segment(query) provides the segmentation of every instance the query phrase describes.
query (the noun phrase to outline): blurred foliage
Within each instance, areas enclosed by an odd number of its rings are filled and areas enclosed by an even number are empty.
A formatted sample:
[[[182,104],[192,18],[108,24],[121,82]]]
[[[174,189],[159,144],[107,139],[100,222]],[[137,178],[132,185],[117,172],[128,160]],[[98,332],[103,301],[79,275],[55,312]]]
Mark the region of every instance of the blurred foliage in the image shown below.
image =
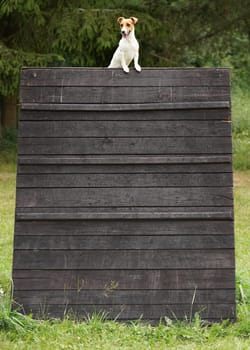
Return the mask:
[[[19,75],[21,66],[107,66],[119,39],[119,28],[115,19],[120,16],[135,16],[139,18],[139,23],[136,30],[141,47],[141,54],[140,61],[143,66],[218,66],[225,65],[233,68],[233,81],[240,86],[249,84],[250,66],[250,0],[222,0],[218,1],[204,0],[129,0],[125,2],[121,0],[73,0],[69,1],[63,0],[0,0],[0,94],[6,95],[15,93],[18,87]]]

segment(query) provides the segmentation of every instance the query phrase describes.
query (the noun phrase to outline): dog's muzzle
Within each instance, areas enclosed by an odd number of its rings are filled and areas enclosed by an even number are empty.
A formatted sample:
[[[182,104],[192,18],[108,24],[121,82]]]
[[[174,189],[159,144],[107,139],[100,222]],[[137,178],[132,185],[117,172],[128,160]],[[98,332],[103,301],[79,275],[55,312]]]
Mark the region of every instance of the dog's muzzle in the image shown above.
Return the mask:
[[[131,31],[127,32],[124,30],[122,30],[121,33],[122,37],[127,38],[129,36],[130,32]]]

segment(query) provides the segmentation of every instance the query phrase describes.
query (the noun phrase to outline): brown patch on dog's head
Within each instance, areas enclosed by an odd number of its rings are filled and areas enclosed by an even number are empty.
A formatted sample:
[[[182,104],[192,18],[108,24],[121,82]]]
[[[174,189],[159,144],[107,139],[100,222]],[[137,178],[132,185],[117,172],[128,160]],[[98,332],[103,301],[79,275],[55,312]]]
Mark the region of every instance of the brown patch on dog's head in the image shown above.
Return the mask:
[[[127,19],[123,17],[119,17],[117,20],[120,25],[121,29],[121,32],[122,36],[126,38],[134,29],[135,24],[139,21],[138,20],[136,17],[132,17],[128,18]]]

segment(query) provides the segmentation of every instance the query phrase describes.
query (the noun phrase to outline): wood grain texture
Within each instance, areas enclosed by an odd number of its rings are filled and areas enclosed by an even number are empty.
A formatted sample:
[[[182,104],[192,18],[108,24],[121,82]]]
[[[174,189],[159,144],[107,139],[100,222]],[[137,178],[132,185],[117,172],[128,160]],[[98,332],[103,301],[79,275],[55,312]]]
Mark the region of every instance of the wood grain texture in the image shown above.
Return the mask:
[[[206,220],[233,220],[233,206],[221,207],[223,206],[215,207],[169,207],[147,207],[114,207],[87,207],[81,207],[76,209],[73,207],[69,208],[59,207],[40,208],[24,207],[16,208],[16,220],[24,220],[29,221],[40,220],[38,221],[47,220],[111,220],[109,219],[118,220],[149,220]]]
[[[82,111],[61,110],[38,110],[35,103],[34,107],[34,111],[30,110],[20,110],[19,121],[74,121],[148,121],[177,121],[188,120],[217,121],[231,121],[230,108],[222,108],[206,109],[202,108],[196,109],[178,109],[168,110],[162,106],[162,110],[157,110],[158,106],[155,103],[151,105],[152,109],[150,110],[144,110],[140,109],[134,110],[132,103],[125,106],[131,110],[113,110],[119,107],[115,105],[109,109],[111,110],[105,110],[105,105],[100,106],[100,111],[92,111],[87,109]],[[120,108],[124,108],[126,107],[120,104]]]
[[[58,250],[54,251],[48,250],[15,250],[14,255],[14,269],[95,269],[177,269],[204,269],[225,268],[234,268],[233,249],[217,249],[215,250],[125,250],[111,250],[107,251],[103,250]]]
[[[234,278],[234,268],[230,269],[217,268],[213,269],[160,269],[139,270],[135,269],[117,270],[104,269],[100,270],[71,270],[65,269],[57,270],[53,269],[45,270],[34,270],[30,268],[25,270],[21,269],[14,269],[13,274],[15,282],[14,286],[16,291],[57,290],[104,290],[112,290],[116,285],[116,290],[167,290],[171,289],[176,290],[188,290],[203,289],[207,290],[220,289],[231,289],[233,293],[235,287]]]
[[[126,137],[122,138],[102,137],[96,138],[19,138],[19,154],[23,155],[100,155],[125,154],[152,155],[156,154],[160,155],[165,154],[175,155],[186,154],[224,154],[231,153],[231,137],[145,137]]]
[[[18,163],[13,270],[14,299],[36,317],[62,317],[69,311],[81,319],[92,313],[104,310],[111,319],[128,320],[141,318],[155,324],[163,317],[178,318],[191,317],[198,311],[204,319],[219,321],[226,318],[235,319],[235,280],[231,126],[229,69],[154,69],[146,68],[139,74],[132,69],[127,76],[121,69],[85,68],[27,68],[21,72],[21,97],[18,148]]]
[[[205,203],[208,206],[232,206],[232,189],[229,187],[186,187],[138,188],[114,188],[48,188],[42,189],[36,188],[18,189],[16,200],[16,207],[95,207],[109,207],[113,206],[126,207],[146,206],[150,207],[157,206],[201,206]]]
[[[19,137],[105,137],[155,137],[170,136],[174,137],[181,136],[231,136],[231,125],[226,121],[189,121],[187,124],[187,121],[136,121],[132,120],[126,121],[107,121],[37,121],[33,122],[22,121],[19,131]]]
[[[109,304],[114,305],[122,305],[126,304],[135,305],[155,305],[153,304],[161,305],[186,304],[189,300],[191,304],[195,292],[195,304],[232,304],[234,301],[234,291],[230,289],[194,290],[141,290],[118,290],[114,283],[113,289],[108,285],[106,289],[100,290],[66,290],[46,291],[42,290],[34,291],[17,291],[16,296],[16,302],[21,301],[26,304],[39,305],[60,305],[72,303],[70,305],[105,305]]]
[[[17,180],[17,188],[51,188],[60,187],[64,188],[85,187],[91,188],[106,187],[131,187],[129,188],[142,187],[146,188],[149,187],[222,187],[231,186],[232,181],[232,177],[230,173],[208,174],[193,174],[192,177],[188,174],[168,174],[164,173],[160,174],[156,173],[151,174],[147,173],[133,174],[92,174],[67,174],[42,174],[20,175]]]
[[[110,103],[108,104],[149,103],[176,103],[195,102],[218,101],[226,101],[230,99],[229,86],[205,87],[201,86],[197,87],[166,87],[162,86],[152,87],[139,87],[141,88],[128,86],[122,87],[96,87],[90,86],[86,87],[72,86],[68,87],[62,86],[50,87],[52,86],[41,87],[34,86],[30,87],[23,87],[21,93],[21,103],[40,103],[44,104],[48,103],[55,104],[105,104]]]
[[[21,86],[106,86],[138,86],[171,86],[229,86],[229,70],[227,69],[201,68],[203,69],[195,68],[184,69],[144,68],[140,74],[138,74],[132,69],[129,75],[124,74],[123,70],[117,69],[110,70],[106,69],[91,68],[85,69],[73,68],[45,69],[26,69],[28,68],[22,70],[21,81]]]
[[[62,103],[50,102],[46,103],[26,102],[21,103],[21,109],[27,111],[71,111],[69,112],[78,111],[84,112],[87,111],[97,112],[104,111],[116,111],[120,112],[127,111],[151,111],[158,110],[156,111],[167,110],[186,110],[205,109],[203,110],[212,109],[230,109],[230,102],[222,100],[217,100],[215,101],[200,101],[178,102],[162,102],[140,103],[84,103]]]
[[[145,164],[141,163],[144,157],[139,157],[139,159],[129,160],[130,159],[125,160],[121,159],[117,163],[117,165],[113,159],[98,158],[95,165],[95,159],[93,159],[93,163],[87,160],[85,165],[85,159],[69,158],[63,159],[59,157],[50,158],[42,157],[37,158],[32,156],[28,157],[19,157],[19,166],[18,170],[21,177],[26,174],[42,175],[43,174],[143,174],[166,174],[166,176],[173,174],[188,174],[191,178],[190,174],[213,174],[222,173],[232,175],[232,164],[224,162],[223,157],[220,163],[218,158],[218,163],[174,164],[168,163],[164,164],[164,159],[161,165],[161,160],[145,158],[145,161],[150,164]],[[181,157],[180,161],[185,162],[185,158]],[[227,158],[231,159],[231,155]],[[199,160],[197,156],[196,161]]]
[[[171,236],[182,235],[186,236],[193,235],[206,235],[210,236],[219,235],[233,235],[233,221],[225,220],[159,220],[161,219],[154,220],[144,219],[146,220],[133,219],[123,220],[125,219],[115,220],[110,219],[100,220],[72,220],[74,221],[64,219],[64,220],[47,220],[17,221],[16,223],[15,230],[16,240],[19,235],[26,236],[31,235],[44,236],[42,235],[51,236],[57,235],[64,236],[68,236],[70,232],[70,237],[76,236],[80,236],[84,239],[83,235],[90,236],[95,235],[104,237],[107,236],[124,236],[135,235],[144,237],[145,236],[163,235],[164,237]],[[31,244],[34,237],[31,238]]]
[[[113,236],[112,235],[104,236],[87,235],[81,236],[71,236],[69,231],[67,236],[58,236],[60,235],[47,236],[45,231],[42,236],[34,235],[33,236],[29,235],[26,236],[22,235],[16,237],[15,244],[15,250],[32,250],[36,249],[41,250],[77,250],[81,249],[86,250],[121,250],[125,249],[138,250],[148,250],[157,249],[161,250],[168,249],[168,250],[175,249],[230,249],[234,248],[234,239],[232,235],[186,235],[168,236],[158,235],[148,236],[131,235],[123,236],[119,235]]]

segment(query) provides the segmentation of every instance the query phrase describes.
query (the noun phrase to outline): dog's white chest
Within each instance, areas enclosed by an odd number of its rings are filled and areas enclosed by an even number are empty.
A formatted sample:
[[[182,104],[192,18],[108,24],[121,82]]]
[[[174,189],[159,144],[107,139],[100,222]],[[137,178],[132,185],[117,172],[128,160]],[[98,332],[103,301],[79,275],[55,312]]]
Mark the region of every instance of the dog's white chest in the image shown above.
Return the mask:
[[[121,39],[119,47],[120,49],[123,53],[126,64],[129,65],[131,61],[132,61],[135,56],[135,55],[138,50],[139,46],[137,42],[128,42],[127,40],[123,39]]]

